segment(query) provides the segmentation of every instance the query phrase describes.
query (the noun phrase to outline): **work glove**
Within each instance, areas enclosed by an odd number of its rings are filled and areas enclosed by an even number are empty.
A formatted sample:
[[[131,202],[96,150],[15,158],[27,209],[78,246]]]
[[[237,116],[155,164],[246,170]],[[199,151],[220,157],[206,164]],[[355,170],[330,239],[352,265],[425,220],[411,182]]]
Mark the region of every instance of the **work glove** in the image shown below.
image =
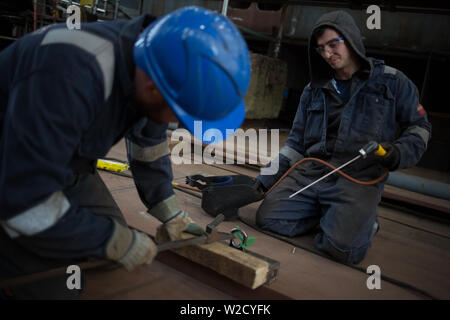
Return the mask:
[[[139,265],[150,264],[158,251],[157,247],[150,237],[136,230],[133,230],[120,224],[114,220],[114,228],[113,233],[106,246],[106,253],[107,259],[119,262],[127,270],[132,270]]]
[[[380,144],[384,150],[385,148],[386,154],[383,156],[378,156],[374,153],[374,159],[379,162],[379,163],[390,171],[393,171],[397,169],[399,165],[400,161],[400,151],[395,145],[388,142],[384,142]]]
[[[213,216],[220,214],[224,214],[227,220],[231,220],[236,217],[238,208],[260,200],[264,197],[266,190],[260,180],[244,175],[221,176],[205,177],[197,174],[192,176],[188,176],[186,181],[190,185],[197,187],[202,190],[202,208],[209,214]]]
[[[183,232],[191,234],[196,236],[200,236],[204,234],[204,230],[190,218],[186,212],[181,211],[178,215],[171,220],[159,226],[157,230],[155,239],[157,243],[161,243],[169,241],[174,241],[182,239],[182,234]]]
[[[148,212],[159,220],[164,223],[158,227],[155,239],[157,243],[182,239],[182,233],[184,232],[199,236],[204,234],[204,230],[199,225],[193,221],[185,211],[179,209],[175,195],[172,196],[158,204]]]

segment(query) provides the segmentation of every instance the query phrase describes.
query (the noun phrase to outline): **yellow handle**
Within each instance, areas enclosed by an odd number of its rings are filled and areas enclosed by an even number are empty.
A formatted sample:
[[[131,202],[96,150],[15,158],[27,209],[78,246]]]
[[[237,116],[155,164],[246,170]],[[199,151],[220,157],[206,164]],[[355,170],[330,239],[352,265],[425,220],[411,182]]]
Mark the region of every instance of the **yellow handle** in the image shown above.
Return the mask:
[[[386,151],[379,143],[378,148],[374,153],[376,156],[381,156],[381,157],[386,155],[387,152]]]

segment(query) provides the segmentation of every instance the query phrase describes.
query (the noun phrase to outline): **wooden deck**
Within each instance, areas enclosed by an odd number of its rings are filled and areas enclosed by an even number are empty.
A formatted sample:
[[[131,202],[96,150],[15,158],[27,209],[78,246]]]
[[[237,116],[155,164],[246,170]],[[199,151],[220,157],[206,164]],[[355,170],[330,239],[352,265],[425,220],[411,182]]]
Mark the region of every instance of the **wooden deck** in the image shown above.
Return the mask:
[[[244,229],[250,237],[256,237],[257,241],[251,246],[251,250],[280,262],[280,268],[277,281],[252,291],[207,269],[169,252],[160,254],[152,264],[130,272],[121,269],[88,271],[84,299],[145,299],[160,300],[181,299],[192,300],[227,299],[427,299],[431,296],[440,299],[450,299],[450,226],[407,214],[399,211],[380,206],[379,211],[381,230],[375,238],[365,260],[359,266],[360,270],[338,263],[314,253],[313,235],[301,237],[301,248],[258,231],[239,221],[226,221],[220,224],[219,231],[227,232],[237,225]],[[115,175],[105,172],[100,173],[122,211],[129,225],[150,234],[154,234],[159,222],[146,214],[146,209],[140,200],[132,179]],[[214,175],[230,174],[229,169],[251,175],[256,176],[257,171],[231,165],[213,166],[203,164],[199,165],[173,165],[174,181],[184,183],[185,176],[193,174]],[[179,204],[197,223],[204,226],[213,219],[200,208],[201,200],[183,192],[176,190]],[[382,276],[394,281],[382,280],[380,290],[369,290],[366,285],[369,275],[364,272],[369,265],[379,265]],[[111,150],[108,156],[125,160],[126,154],[123,140]],[[255,211],[259,204],[255,203],[242,209],[248,212]],[[425,293],[403,286],[406,284],[424,291]],[[449,203],[439,203],[450,208]]]

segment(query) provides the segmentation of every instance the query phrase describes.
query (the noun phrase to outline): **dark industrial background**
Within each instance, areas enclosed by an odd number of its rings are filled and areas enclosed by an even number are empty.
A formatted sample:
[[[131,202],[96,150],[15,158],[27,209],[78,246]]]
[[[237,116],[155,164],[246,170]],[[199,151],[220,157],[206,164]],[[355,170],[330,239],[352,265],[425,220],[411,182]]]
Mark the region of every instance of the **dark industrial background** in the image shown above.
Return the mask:
[[[404,72],[418,86],[421,102],[427,112],[433,127],[432,137],[427,151],[417,166],[450,173],[450,113],[447,78],[450,73],[450,1],[304,1],[287,1],[229,1],[227,15],[240,29],[248,44],[250,51],[285,61],[288,66],[281,111],[276,119],[263,119],[263,125],[270,128],[290,128],[302,90],[309,80],[307,49],[307,40],[315,20],[324,13],[342,8],[352,14],[361,29],[367,50],[367,55],[382,59],[388,64]],[[11,44],[18,38],[43,26],[53,23],[66,23],[66,7],[71,4],[79,5],[81,1],[55,0],[29,0],[27,1],[0,1],[0,50]],[[183,6],[196,5],[222,12],[224,1],[138,0],[97,0],[85,1],[81,0],[82,12],[82,21],[102,21],[116,19],[129,19],[143,13],[159,16]],[[366,13],[366,8],[374,3],[381,8],[381,30],[369,30],[366,26],[366,21],[370,14]]]

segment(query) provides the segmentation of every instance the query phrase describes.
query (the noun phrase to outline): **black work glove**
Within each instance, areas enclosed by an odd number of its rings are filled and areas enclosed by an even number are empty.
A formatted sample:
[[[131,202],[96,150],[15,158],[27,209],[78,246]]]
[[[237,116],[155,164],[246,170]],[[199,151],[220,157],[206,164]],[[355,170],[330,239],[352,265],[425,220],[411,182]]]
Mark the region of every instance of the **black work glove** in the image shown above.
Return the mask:
[[[374,155],[374,157],[379,163],[390,171],[393,171],[397,169],[399,165],[400,161],[400,151],[395,145],[388,142],[384,142],[380,144],[386,152],[385,156],[380,156]]]
[[[227,218],[237,215],[237,209],[244,206],[262,199],[266,190],[259,180],[248,176],[242,175],[204,177],[200,175],[196,175],[187,177],[187,184],[198,187],[202,190],[202,208],[210,215],[215,216],[221,213]]]

